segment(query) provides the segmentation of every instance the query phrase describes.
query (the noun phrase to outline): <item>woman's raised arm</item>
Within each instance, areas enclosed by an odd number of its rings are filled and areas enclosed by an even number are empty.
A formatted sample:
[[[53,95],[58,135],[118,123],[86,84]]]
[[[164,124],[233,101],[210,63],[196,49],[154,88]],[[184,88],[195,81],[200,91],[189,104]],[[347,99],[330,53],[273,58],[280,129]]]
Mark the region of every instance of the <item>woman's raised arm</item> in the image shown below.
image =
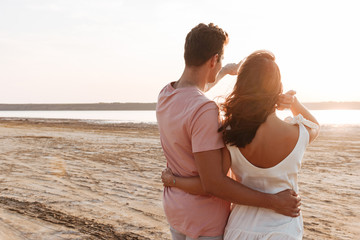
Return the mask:
[[[296,97],[294,95],[294,101],[291,106],[290,110],[291,110],[294,116],[296,116],[300,114],[306,119],[314,123],[319,126],[316,128],[312,128],[306,127],[308,131],[310,136],[309,143],[310,143],[315,140],[319,133],[320,129],[320,125],[316,119],[304,105],[300,103]]]

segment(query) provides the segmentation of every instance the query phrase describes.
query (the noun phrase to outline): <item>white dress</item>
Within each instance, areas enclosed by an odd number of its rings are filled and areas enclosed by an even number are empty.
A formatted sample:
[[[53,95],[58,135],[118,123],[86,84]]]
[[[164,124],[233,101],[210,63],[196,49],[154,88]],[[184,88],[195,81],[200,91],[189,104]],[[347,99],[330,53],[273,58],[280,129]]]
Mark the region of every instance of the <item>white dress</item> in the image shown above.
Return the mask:
[[[304,124],[311,128],[318,126],[299,115],[287,122],[299,125],[299,137],[295,147],[287,157],[275,166],[270,168],[260,168],[253,165],[244,157],[236,146],[227,146],[230,152],[232,161],[232,172],[241,183],[251,188],[259,191],[273,194],[288,189],[292,189],[298,193],[298,182],[297,178],[301,163],[306,147],[309,142],[309,134],[304,125]],[[234,204],[224,234],[224,240],[287,240],[295,240],[302,239],[303,231],[303,223],[302,216],[294,218],[289,217],[279,214],[272,210],[263,208]]]

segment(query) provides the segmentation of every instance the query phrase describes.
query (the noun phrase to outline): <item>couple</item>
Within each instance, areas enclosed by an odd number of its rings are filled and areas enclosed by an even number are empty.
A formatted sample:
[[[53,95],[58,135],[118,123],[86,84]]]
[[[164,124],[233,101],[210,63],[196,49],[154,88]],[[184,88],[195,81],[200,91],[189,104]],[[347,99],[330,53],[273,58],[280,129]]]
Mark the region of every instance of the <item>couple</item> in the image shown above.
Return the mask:
[[[297,193],[297,174],[307,144],[315,139],[319,131],[318,122],[296,98],[293,91],[283,94],[280,73],[273,54],[266,51],[257,51],[250,55],[241,64],[229,64],[222,68],[224,47],[228,41],[228,35],[220,28],[211,24],[199,24],[188,33],[185,44],[185,69],[180,79],[165,86],[159,94],[157,106],[157,117],[160,134],[160,139],[169,170],[164,171],[162,177],[165,187],[163,197],[163,204],[173,240],[205,239],[212,240],[229,239],[301,239],[303,229],[300,211],[300,199]],[[227,74],[238,74],[237,82],[232,93],[228,96],[222,107],[224,114],[224,121],[220,119],[218,106],[203,94]],[[275,109],[290,108],[295,117],[288,124],[275,116]]]

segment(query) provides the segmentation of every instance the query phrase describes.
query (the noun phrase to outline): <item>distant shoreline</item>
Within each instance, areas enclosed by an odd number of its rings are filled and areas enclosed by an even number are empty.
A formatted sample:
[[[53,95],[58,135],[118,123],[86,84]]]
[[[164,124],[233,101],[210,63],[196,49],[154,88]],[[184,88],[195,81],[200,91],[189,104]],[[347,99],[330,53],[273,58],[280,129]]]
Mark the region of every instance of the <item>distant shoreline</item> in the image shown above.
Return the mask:
[[[311,110],[360,110],[360,102],[306,102],[308,103],[303,103],[305,106]]]
[[[156,109],[156,103],[86,103],[82,104],[0,104],[0,111],[112,111],[123,110],[130,111],[135,110],[133,111],[146,110],[151,111]]]
[[[139,110],[148,111],[152,111],[156,109],[156,103],[84,103],[82,104],[0,104],[0,111],[141,111]],[[311,110],[335,110],[339,109],[350,110],[360,110],[360,102],[309,102],[303,104]]]

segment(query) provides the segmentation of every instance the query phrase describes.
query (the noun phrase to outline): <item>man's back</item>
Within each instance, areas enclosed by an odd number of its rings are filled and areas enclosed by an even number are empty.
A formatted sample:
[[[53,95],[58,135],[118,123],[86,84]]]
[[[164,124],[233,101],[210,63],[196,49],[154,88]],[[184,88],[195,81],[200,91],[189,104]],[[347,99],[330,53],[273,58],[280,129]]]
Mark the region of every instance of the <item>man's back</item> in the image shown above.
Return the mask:
[[[218,109],[215,103],[207,98],[200,90],[195,87],[189,87],[174,89],[170,83],[160,92],[157,107],[157,118],[159,127],[161,142],[168,165],[177,176],[198,176],[193,153],[206,151],[223,148],[224,146],[221,133],[216,132],[219,126],[218,115]],[[226,223],[229,211],[229,203],[214,197],[194,195],[191,195],[176,188],[165,188],[163,202],[166,215],[171,226],[177,230],[195,238],[201,235],[222,235],[224,227]]]

